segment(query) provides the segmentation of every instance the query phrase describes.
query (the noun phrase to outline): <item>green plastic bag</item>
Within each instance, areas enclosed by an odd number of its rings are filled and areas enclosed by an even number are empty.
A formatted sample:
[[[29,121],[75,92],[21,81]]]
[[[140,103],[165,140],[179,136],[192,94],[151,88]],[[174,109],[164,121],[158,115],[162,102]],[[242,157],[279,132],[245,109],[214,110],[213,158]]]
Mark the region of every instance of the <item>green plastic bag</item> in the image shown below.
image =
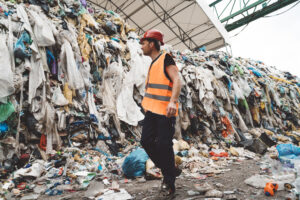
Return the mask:
[[[7,120],[7,119],[11,114],[15,112],[15,110],[14,105],[10,102],[6,103],[8,104],[1,104],[0,107],[0,122],[2,122],[6,120]]]

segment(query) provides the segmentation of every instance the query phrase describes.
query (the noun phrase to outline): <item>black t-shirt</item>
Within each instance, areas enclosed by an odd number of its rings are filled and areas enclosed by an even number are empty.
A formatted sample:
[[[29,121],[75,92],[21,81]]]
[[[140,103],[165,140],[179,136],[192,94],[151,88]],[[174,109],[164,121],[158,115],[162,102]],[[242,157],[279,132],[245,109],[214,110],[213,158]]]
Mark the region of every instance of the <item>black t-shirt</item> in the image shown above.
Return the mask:
[[[172,65],[176,65],[176,64],[173,58],[168,53],[165,55],[164,64],[164,72],[166,77],[172,82],[172,81],[166,71],[166,67]],[[154,60],[153,60],[150,66],[151,68],[152,64],[163,54],[161,54]]]

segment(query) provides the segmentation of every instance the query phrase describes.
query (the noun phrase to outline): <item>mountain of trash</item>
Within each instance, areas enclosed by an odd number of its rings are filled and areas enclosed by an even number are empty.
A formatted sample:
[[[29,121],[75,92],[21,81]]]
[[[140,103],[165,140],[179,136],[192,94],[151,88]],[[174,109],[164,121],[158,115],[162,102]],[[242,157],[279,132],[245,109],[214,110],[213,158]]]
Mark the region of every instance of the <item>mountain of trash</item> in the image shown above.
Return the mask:
[[[83,0],[26,0],[0,1],[0,153],[1,195],[21,196],[29,192],[52,195],[60,194],[64,191],[86,189],[95,177],[105,179],[104,174],[120,176],[124,173],[121,166],[125,156],[138,146],[141,135],[141,127],[144,114],[140,105],[144,92],[145,80],[151,59],[142,55],[137,34],[116,12],[91,7]],[[247,151],[248,158],[253,156],[250,151],[262,154],[274,143],[293,143],[298,145],[300,141],[299,123],[300,79],[287,72],[282,72],[259,61],[232,57],[224,52],[199,50],[179,52],[166,45],[162,48],[172,55],[180,71],[183,84],[180,97],[180,106],[174,146],[175,152],[183,156],[193,143],[189,154],[200,154],[204,157],[214,156],[219,157],[239,154],[235,148]],[[203,165],[197,167],[185,166],[196,173]]]

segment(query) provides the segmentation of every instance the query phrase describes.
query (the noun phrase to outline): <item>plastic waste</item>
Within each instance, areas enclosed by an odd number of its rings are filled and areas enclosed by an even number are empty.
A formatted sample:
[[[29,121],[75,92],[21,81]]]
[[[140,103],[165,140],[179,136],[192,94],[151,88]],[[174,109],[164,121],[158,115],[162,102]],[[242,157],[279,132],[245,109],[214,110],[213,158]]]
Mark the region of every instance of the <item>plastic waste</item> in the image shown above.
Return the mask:
[[[87,191],[85,193],[85,197],[92,198],[90,197],[94,197],[98,194],[104,191],[104,185],[100,182],[95,182],[97,181],[93,182],[92,182],[89,187]]]
[[[136,177],[138,176],[142,176],[145,172],[146,161],[147,161],[149,157],[148,156],[144,149],[140,148],[137,148],[137,149],[130,153],[129,156],[126,157],[122,166],[122,169],[124,173],[124,175],[130,178]]]
[[[134,198],[124,189],[120,189],[120,191],[118,192],[113,191],[115,190],[106,190],[103,195],[97,197],[96,199],[99,200],[128,200]]]
[[[7,132],[8,131],[8,127],[7,123],[3,122],[1,122],[0,125],[0,132],[1,134]]]
[[[190,196],[193,196],[201,194],[199,193],[201,192],[190,190],[188,192],[187,190],[187,194]]]
[[[0,104],[0,122],[2,122],[8,119],[8,118],[11,114],[15,112],[15,110],[14,105],[10,102],[9,102],[5,104]]]
[[[222,198],[223,196],[223,192],[219,191],[215,189],[211,189],[213,190],[210,190],[205,193],[205,197],[211,197]]]
[[[38,199],[40,195],[41,194],[31,194],[23,196],[20,200],[31,200]]]
[[[117,28],[114,23],[110,22],[112,21],[108,21],[101,27],[103,27],[105,31],[108,35],[112,35],[117,33]]]
[[[298,147],[292,144],[280,144],[276,146],[276,148],[278,152],[280,161],[283,162],[287,162],[294,159],[300,160],[300,147]]]
[[[29,46],[32,42],[32,41],[28,32],[26,31],[24,31],[21,35],[19,39],[17,41],[14,48],[14,54],[15,58],[17,58],[23,61],[26,59],[24,58],[30,58],[32,51],[29,47]]]

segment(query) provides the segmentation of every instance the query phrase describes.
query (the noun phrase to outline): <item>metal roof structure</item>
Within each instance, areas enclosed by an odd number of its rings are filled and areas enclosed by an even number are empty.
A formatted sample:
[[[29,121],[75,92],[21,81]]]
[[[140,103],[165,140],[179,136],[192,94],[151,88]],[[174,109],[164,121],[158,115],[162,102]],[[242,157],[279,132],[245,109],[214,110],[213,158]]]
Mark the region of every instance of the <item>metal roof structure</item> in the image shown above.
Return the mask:
[[[158,29],[164,33],[164,40],[166,44],[171,44],[174,48],[179,50],[190,49],[195,49],[206,45],[206,50],[214,50],[223,47],[227,44],[229,44],[229,37],[225,29],[219,20],[215,17],[211,8],[206,4],[205,0],[89,0],[89,2],[106,10],[111,10],[117,13],[127,21],[131,26],[136,28],[138,34],[142,36],[145,31],[151,29]]]
[[[209,5],[213,10],[217,17],[225,27],[228,32],[236,29],[242,26],[247,25],[251,22],[263,17],[271,17],[267,15],[276,11],[282,8],[290,5],[294,3],[288,10],[284,11],[285,12],[289,10],[299,4],[300,2],[299,0],[242,0],[214,0]]]

